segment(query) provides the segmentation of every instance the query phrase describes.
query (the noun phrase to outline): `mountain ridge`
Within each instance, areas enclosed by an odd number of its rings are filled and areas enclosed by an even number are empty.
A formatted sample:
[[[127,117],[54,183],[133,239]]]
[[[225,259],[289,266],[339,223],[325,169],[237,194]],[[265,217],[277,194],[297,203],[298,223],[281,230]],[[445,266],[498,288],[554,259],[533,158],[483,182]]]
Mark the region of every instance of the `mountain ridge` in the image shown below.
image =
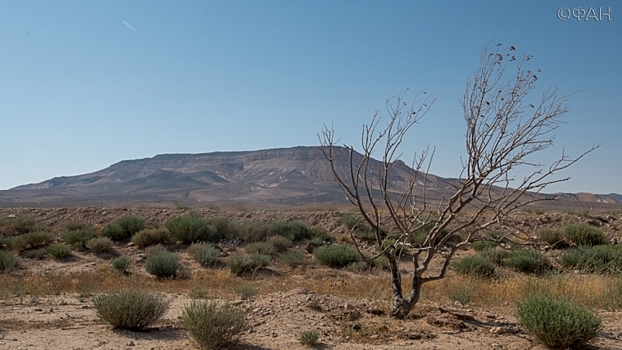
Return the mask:
[[[106,204],[120,205],[159,204],[178,202],[194,205],[206,205],[223,202],[233,202],[274,206],[297,206],[313,204],[344,204],[349,203],[335,181],[330,166],[320,149],[314,146],[297,146],[289,148],[279,148],[250,151],[160,154],[153,157],[120,161],[100,170],[82,175],[56,177],[39,183],[22,185],[0,192],[0,206],[12,206],[35,205],[52,206]],[[581,193],[573,194],[556,194],[565,203],[586,203],[602,205],[622,204],[622,196],[617,194],[599,195]],[[400,160],[392,164],[389,175],[390,190],[397,193],[405,188],[409,176],[413,170]],[[428,199],[440,200],[449,185],[458,179],[440,177],[429,173],[425,178]],[[342,176],[349,172],[348,159],[345,153],[338,156],[337,170]],[[353,155],[355,163],[363,157],[357,153]],[[372,167],[380,166],[380,161],[372,160]]]

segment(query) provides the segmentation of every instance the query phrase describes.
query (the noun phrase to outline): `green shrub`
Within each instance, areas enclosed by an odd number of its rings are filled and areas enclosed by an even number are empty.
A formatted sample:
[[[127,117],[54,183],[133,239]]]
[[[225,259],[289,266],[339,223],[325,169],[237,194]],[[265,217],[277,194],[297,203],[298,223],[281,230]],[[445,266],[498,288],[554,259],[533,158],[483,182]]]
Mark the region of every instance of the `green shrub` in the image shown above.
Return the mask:
[[[24,234],[30,232],[40,231],[44,229],[46,225],[37,221],[33,219],[21,218],[10,218],[6,219],[0,220],[0,234],[4,234],[9,236],[18,235]]]
[[[321,246],[314,250],[315,259],[321,264],[333,267],[344,267],[352,263],[355,263],[361,260],[361,257],[357,250],[346,245],[337,244],[337,245]]]
[[[602,326],[602,320],[596,315],[590,311],[574,305],[570,302],[562,299],[557,299],[549,295],[544,295],[543,294],[530,296],[526,301],[518,305],[517,314],[517,318],[526,331],[543,344],[549,347],[556,348],[577,348],[589,342],[593,339],[598,336]]]
[[[358,239],[367,242],[376,242],[376,232],[367,226],[366,228],[355,229],[352,233],[353,236]]]
[[[244,300],[249,298],[258,294],[258,290],[255,288],[251,286],[247,285],[242,285],[237,287],[233,290],[241,297],[239,298]]]
[[[306,331],[301,334],[300,340],[303,345],[310,346],[314,347],[317,346],[319,338],[319,332],[315,330],[311,331]]]
[[[58,244],[53,244],[48,247],[48,253],[57,259],[68,258],[71,254],[71,247],[66,244],[60,243],[56,243]]]
[[[188,216],[171,218],[166,224],[166,226],[173,237],[175,239],[183,244],[189,244],[200,241],[217,242],[220,238],[219,234],[212,229],[208,224],[208,221],[194,214]]]
[[[156,254],[163,252],[168,252],[168,251],[165,246],[160,245],[156,245],[154,246],[150,246],[145,249],[145,256],[147,259]]]
[[[323,242],[329,239],[330,239],[330,235],[326,229],[327,228],[325,228],[321,226],[318,225],[311,227],[311,239],[313,240],[317,240],[321,242]]]
[[[116,224],[120,226],[128,239],[130,238],[144,228],[146,224],[145,220],[141,218],[134,216],[130,215],[126,216],[120,218],[116,220]]]
[[[65,229],[68,231],[72,231],[88,229],[94,229],[92,225],[87,223],[81,222],[70,222],[65,225]]]
[[[236,239],[239,237],[240,231],[239,225],[234,221],[226,217],[216,217],[209,220],[209,224],[212,228],[215,233],[220,237],[225,237],[229,239]]]
[[[492,276],[495,271],[495,265],[490,261],[484,257],[477,255],[474,255],[452,262],[451,265],[457,272],[464,275],[473,276],[479,276],[483,277]]]
[[[312,237],[312,231],[307,227],[305,223],[297,221],[274,221],[270,226],[270,235],[277,235],[285,237],[292,241],[297,241],[310,238]]]
[[[194,260],[198,262],[203,266],[208,267],[213,265],[217,262],[220,255],[220,251],[210,243],[200,242],[202,243],[194,243],[188,248],[188,252],[190,256],[192,256]]]
[[[192,299],[207,299],[211,298],[211,294],[207,288],[199,287],[193,287],[188,294],[188,297]]]
[[[553,229],[547,228],[545,228],[538,231],[538,237],[539,235],[541,241],[545,242],[550,245],[559,245],[562,241],[563,243],[563,235],[561,231]]]
[[[71,246],[77,250],[82,250],[86,248],[86,242],[95,237],[98,236],[93,228],[84,228],[86,229],[81,229],[67,232],[62,235],[62,237],[66,244]]]
[[[562,256],[562,265],[566,268],[581,270],[596,273],[611,273],[622,272],[622,246],[618,245],[614,246],[608,245],[599,245],[590,247],[586,246],[582,246],[566,251]]]
[[[132,243],[141,248],[146,248],[144,247],[160,244],[165,244],[170,243],[171,239],[171,235],[167,228],[163,227],[158,228],[143,229],[134,235],[131,239]]]
[[[231,257],[227,262],[227,264],[230,270],[237,275],[241,275],[248,272],[253,272],[262,267],[268,266],[270,262],[271,257],[267,255],[255,254],[249,255],[236,255]]]
[[[142,330],[150,326],[163,316],[168,308],[170,302],[161,296],[151,294],[145,291],[133,290],[126,290],[98,295],[93,298],[94,307],[99,318],[117,328],[135,330]]]
[[[492,241],[476,241],[472,243],[472,245],[473,249],[477,252],[479,252],[497,247],[497,243],[496,243]]]
[[[582,245],[591,246],[603,244],[605,243],[604,235],[602,231],[588,224],[584,223],[574,223],[564,225],[564,236],[571,242],[577,245]]]
[[[177,255],[171,252],[166,251],[162,251],[149,256],[146,260],[145,264],[145,268],[147,272],[159,278],[171,277],[175,275],[180,268],[181,267]]]
[[[95,237],[97,238],[93,238],[86,242],[85,247],[95,253],[101,253],[108,252],[112,249],[113,243],[111,239],[107,237]]]
[[[499,246],[496,246],[495,248],[482,250],[477,254],[487,259],[491,262],[495,264],[500,265],[502,264],[504,259],[509,255],[509,252]]]
[[[182,321],[186,329],[190,334],[200,349],[205,350],[214,350],[230,348],[237,342],[241,333],[247,326],[246,316],[244,311],[239,307],[226,303],[222,304],[215,301],[193,301],[183,307],[182,314]]]
[[[304,258],[305,256],[304,252],[299,249],[290,249],[285,252],[283,252],[280,256],[280,262],[285,265],[287,266],[291,266],[292,267],[300,265],[304,262]]]
[[[272,245],[267,242],[253,242],[255,243],[250,243],[245,246],[245,251],[249,254],[257,254],[270,255],[275,254],[276,250],[275,249]]]
[[[293,244],[291,240],[285,237],[281,236],[273,236],[268,239],[267,243],[271,246],[272,246],[275,252],[281,253],[287,251]]]
[[[35,231],[8,238],[8,244],[11,249],[19,252],[28,249],[35,249],[47,246],[54,241],[54,234],[47,232]]]
[[[129,268],[130,264],[130,259],[126,256],[121,256],[112,260],[112,266],[119,272],[123,273],[127,273],[127,269]]]
[[[511,251],[503,262],[504,265],[516,271],[532,273],[540,273],[549,270],[551,267],[550,263],[546,257],[541,252],[533,250],[517,250],[515,251]]]
[[[244,223],[241,227],[241,236],[245,242],[254,242],[265,241],[269,236],[270,232],[269,225],[258,221],[253,222],[248,222]]]
[[[116,223],[111,223],[104,227],[104,228],[101,232],[102,237],[107,237],[115,241],[121,241],[125,240],[129,238],[123,230],[121,226]]]
[[[362,225],[364,221],[363,217],[359,214],[347,213],[343,213],[341,216],[341,222],[345,225],[350,229],[354,229],[355,227],[360,226]]]
[[[17,256],[13,253],[11,252],[7,252],[0,250],[0,272],[8,272],[16,268],[19,264],[19,260]]]

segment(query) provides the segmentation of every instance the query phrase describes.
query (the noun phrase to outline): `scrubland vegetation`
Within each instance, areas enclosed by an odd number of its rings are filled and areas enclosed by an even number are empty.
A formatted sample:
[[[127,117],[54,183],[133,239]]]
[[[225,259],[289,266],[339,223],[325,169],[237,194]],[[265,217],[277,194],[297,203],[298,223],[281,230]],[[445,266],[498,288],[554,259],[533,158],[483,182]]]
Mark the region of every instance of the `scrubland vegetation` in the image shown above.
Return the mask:
[[[386,301],[391,299],[390,285],[386,283],[387,263],[379,254],[372,244],[356,246],[352,244],[353,237],[360,241],[367,229],[355,214],[343,214],[331,230],[294,220],[245,220],[222,216],[208,218],[192,212],[184,216],[176,216],[162,224],[131,216],[121,218],[103,227],[76,222],[59,229],[29,219],[13,218],[0,220],[0,299],[7,299],[32,295],[39,296],[75,293],[92,298],[94,311],[100,319],[114,327],[135,330],[145,329],[157,322],[170,305],[162,293],[182,293],[211,300],[193,302],[183,308],[182,324],[200,349],[225,348],[236,342],[240,333],[246,329],[245,309],[230,304],[230,300],[302,287],[320,294],[337,295],[347,298],[367,298]],[[546,346],[555,347],[575,346],[589,342],[599,335],[603,321],[594,310],[622,310],[622,247],[609,243],[615,236],[585,222],[569,222],[554,226],[531,228],[533,235],[522,242],[500,242],[493,239],[478,241],[460,251],[453,261],[449,278],[426,284],[422,291],[422,301],[474,306],[514,306],[516,316],[525,331]],[[29,272],[29,260],[40,259],[69,264],[74,254],[96,254],[109,265],[89,272],[42,274]],[[308,346],[317,346],[319,334],[313,330],[300,333],[300,342]],[[288,273],[300,274],[305,277],[295,283],[286,277]],[[400,251],[406,257],[409,253],[409,247],[418,243],[416,237]],[[396,244],[387,231],[387,244]],[[579,221],[580,217],[566,215],[570,221]],[[261,271],[279,271],[275,274],[266,274]],[[564,330],[552,332],[552,326]]]

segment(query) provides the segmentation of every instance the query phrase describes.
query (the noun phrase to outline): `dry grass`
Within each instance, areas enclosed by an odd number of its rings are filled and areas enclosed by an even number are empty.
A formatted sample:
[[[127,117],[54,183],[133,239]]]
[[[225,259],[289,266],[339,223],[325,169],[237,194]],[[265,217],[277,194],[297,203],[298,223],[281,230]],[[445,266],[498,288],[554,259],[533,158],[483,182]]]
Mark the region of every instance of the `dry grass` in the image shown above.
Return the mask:
[[[38,296],[70,294],[75,293],[86,297],[105,292],[136,287],[163,293],[186,294],[198,288],[208,289],[212,298],[237,298],[236,288],[243,285],[254,288],[260,294],[288,291],[297,288],[303,288],[319,294],[340,296],[346,298],[367,298],[387,302],[393,300],[388,272],[375,270],[371,273],[357,273],[320,267],[274,268],[259,271],[253,275],[238,277],[225,268],[213,269],[195,269],[187,279],[166,279],[158,280],[144,273],[125,275],[117,273],[111,266],[103,265],[93,272],[49,274],[0,274],[0,299],[33,295]],[[445,279],[423,285],[421,302],[450,302],[454,300],[467,300],[470,305],[502,306],[508,304],[512,305],[537,292],[548,292],[555,296],[574,300],[580,306],[601,309],[622,309],[622,276],[583,274],[566,274],[535,277],[514,273],[495,279],[476,279],[453,274]],[[408,291],[409,280],[404,278],[404,290]]]

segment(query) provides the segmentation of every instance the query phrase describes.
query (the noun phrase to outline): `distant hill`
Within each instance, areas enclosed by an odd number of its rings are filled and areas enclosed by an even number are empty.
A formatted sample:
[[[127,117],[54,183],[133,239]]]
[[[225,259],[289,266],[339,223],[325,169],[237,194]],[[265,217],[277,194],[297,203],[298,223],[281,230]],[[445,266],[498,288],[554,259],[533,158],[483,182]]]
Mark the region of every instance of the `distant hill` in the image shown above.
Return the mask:
[[[334,181],[330,166],[317,146],[236,152],[218,152],[198,154],[166,154],[144,159],[122,161],[102,170],[83,175],[55,178],[39,183],[20,186],[0,192],[0,206],[6,207],[13,206],[144,205],[180,203],[190,205],[208,205],[212,203],[242,203],[277,207],[300,206],[314,204],[347,203],[344,195]],[[397,192],[404,188],[412,169],[399,160],[393,164],[389,177],[390,189]],[[566,202],[621,203],[622,196],[614,194],[608,195],[560,194]],[[448,179],[428,174],[426,181],[428,199],[433,201],[440,199],[453,179]],[[348,160],[344,153],[337,161],[338,172],[345,175],[348,170]],[[361,154],[355,154],[355,161],[361,158]],[[373,161],[373,166],[379,166],[381,162]]]

